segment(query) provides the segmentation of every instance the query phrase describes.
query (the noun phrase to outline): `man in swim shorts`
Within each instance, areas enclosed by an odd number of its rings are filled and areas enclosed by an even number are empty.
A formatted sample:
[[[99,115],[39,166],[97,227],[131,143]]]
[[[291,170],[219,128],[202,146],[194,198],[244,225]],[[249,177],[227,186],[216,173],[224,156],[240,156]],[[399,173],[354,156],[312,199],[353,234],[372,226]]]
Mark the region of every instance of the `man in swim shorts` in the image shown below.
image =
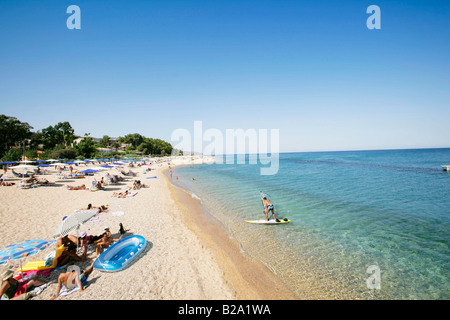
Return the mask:
[[[268,216],[269,211],[271,211],[273,216],[274,220],[278,222],[279,221],[276,217],[274,211],[274,207],[272,203],[264,196],[263,198],[263,202],[266,215],[266,221],[269,221]]]

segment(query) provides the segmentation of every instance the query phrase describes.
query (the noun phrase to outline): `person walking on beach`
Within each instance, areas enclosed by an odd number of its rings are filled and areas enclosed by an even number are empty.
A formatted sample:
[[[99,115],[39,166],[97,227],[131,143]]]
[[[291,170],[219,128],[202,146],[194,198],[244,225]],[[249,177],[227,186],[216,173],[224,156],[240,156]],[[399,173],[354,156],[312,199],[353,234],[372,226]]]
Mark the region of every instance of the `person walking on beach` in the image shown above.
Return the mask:
[[[278,222],[278,220],[275,215],[274,211],[274,207],[272,203],[264,196],[263,199],[263,203],[266,215],[266,221],[269,221],[268,216],[269,211],[271,211],[273,216],[274,220]]]

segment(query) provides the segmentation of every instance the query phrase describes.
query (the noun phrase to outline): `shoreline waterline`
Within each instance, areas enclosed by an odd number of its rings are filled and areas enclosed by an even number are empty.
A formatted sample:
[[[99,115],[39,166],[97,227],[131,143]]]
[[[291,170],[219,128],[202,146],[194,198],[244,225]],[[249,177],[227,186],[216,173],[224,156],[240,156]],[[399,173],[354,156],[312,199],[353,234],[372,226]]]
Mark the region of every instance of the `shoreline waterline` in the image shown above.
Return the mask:
[[[234,290],[236,300],[295,300],[299,298],[292,290],[288,288],[282,280],[262,263],[243,253],[240,249],[238,242],[233,239],[226,229],[223,224],[205,210],[198,198],[193,197],[190,192],[174,184],[166,174],[169,169],[167,168],[161,173],[167,180],[171,196],[183,213],[183,219],[187,227],[199,237],[202,243],[211,248],[218,263],[223,270],[225,282]]]
[[[250,155],[244,164],[215,164],[173,168],[173,182],[201,199],[201,203],[208,213],[216,218],[239,245],[244,254],[263,264],[281,279],[301,299],[414,299],[447,298],[448,273],[446,273],[448,240],[448,209],[447,205],[448,175],[439,168],[448,158],[450,149],[436,150],[344,152],[281,154],[280,159],[280,170],[277,176],[260,176],[259,166],[252,165]],[[291,219],[292,223],[277,227],[272,227],[247,224],[243,220],[263,218],[263,213],[258,190],[263,190],[275,201],[277,217]],[[372,288],[368,282],[371,278],[370,270],[375,266],[381,271],[381,288]]]

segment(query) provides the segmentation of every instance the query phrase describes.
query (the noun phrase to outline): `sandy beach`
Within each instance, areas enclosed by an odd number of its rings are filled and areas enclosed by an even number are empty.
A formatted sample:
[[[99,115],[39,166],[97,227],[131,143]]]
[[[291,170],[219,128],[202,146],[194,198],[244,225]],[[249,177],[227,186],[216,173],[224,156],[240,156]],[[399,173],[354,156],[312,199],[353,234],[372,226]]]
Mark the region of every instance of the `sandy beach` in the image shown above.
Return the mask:
[[[295,299],[294,295],[264,266],[244,256],[219,224],[201,210],[201,204],[186,192],[172,185],[164,172],[169,169],[167,162],[152,165],[152,171],[144,173],[144,167],[123,168],[137,173],[137,177],[127,176],[122,183],[106,185],[103,191],[70,190],[64,186],[90,185],[94,177],[98,180],[106,174],[102,172],[80,179],[56,179],[54,170],[36,177],[48,179],[56,184],[27,189],[16,187],[22,181],[8,173],[7,182],[16,182],[14,186],[0,186],[0,248],[26,239],[51,239],[63,217],[71,215],[78,209],[86,208],[89,203],[95,206],[108,204],[108,210],[80,227],[79,232],[95,235],[101,234],[106,226],[110,226],[113,238],[119,238],[118,229],[121,222],[130,234],[142,235],[150,244],[141,256],[126,269],[115,273],[105,273],[94,269],[88,280],[87,290],[57,298],[63,300],[89,300],[93,299],[112,300],[200,300],[223,299],[227,300],[244,299]],[[53,270],[49,277],[39,279],[54,282],[33,300],[50,299],[56,292],[56,279],[64,270]],[[140,180],[149,187],[139,189],[134,197],[126,198],[113,197],[113,193],[124,191],[133,184],[133,180]],[[180,158],[171,160],[172,166],[201,163],[206,159],[192,159]],[[48,248],[35,255],[25,258],[22,263],[41,260],[53,249]],[[91,265],[96,256],[91,252],[85,262],[72,262],[83,269]],[[121,174],[115,167],[106,172]]]

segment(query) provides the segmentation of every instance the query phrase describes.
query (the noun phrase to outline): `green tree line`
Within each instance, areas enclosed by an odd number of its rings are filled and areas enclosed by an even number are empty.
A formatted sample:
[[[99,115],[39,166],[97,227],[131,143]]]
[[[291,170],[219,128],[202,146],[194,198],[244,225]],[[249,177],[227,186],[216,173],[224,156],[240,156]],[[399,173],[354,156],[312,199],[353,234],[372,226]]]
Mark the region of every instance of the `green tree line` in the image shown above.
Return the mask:
[[[34,128],[29,124],[21,121],[14,117],[4,115],[0,115],[0,159],[3,161],[19,161],[24,155],[26,158],[55,159],[64,158],[64,159],[87,158],[106,158],[117,157],[121,155],[129,156],[144,155],[158,156],[171,155],[173,150],[172,144],[163,140],[145,137],[137,133],[129,134],[115,139],[105,135],[98,142],[86,133],[82,141],[74,144],[74,140],[79,137],[74,134],[74,130],[68,121],[58,123],[52,126],[36,131],[32,131]],[[97,148],[107,148],[112,151],[102,152]]]

